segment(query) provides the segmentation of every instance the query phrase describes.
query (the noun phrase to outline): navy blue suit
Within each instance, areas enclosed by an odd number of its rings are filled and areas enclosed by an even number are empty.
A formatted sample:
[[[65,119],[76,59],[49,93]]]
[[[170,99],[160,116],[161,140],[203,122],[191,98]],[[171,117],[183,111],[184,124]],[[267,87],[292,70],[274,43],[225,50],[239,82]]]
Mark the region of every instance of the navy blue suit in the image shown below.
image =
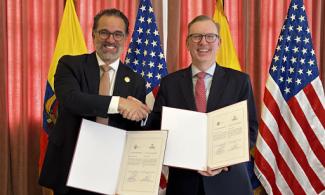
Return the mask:
[[[178,168],[170,167],[169,172],[169,176],[167,188],[167,195],[195,195],[200,194],[200,187],[204,189],[206,195],[214,195],[218,194],[225,195],[235,195],[240,194],[247,195],[252,194],[252,189],[246,167],[245,163],[230,166],[229,172],[222,172],[216,176],[210,177],[201,176],[197,171]],[[212,80],[209,96],[207,102],[207,113],[215,110],[247,99],[248,101],[250,147],[254,146],[256,139],[258,123],[256,117],[256,110],[251,86],[249,76],[244,73],[216,65],[215,71]],[[195,99],[193,92],[192,72],[190,67],[168,75],[162,79],[159,91],[157,96],[152,114],[148,125],[155,128],[160,128],[161,108],[165,106],[196,111]]]
[[[76,56],[65,56],[60,59],[58,64],[54,82],[55,92],[59,104],[58,113],[58,117],[55,125],[49,134],[49,140],[46,154],[39,181],[40,184],[62,194],[67,192],[66,182],[69,171],[82,118],[84,118],[95,121],[97,116],[105,117],[109,116],[109,125],[127,130],[140,129],[139,123],[133,122],[123,118],[120,114],[107,114],[108,108],[111,100],[111,96],[98,96],[100,77],[100,71],[95,53]],[[123,97],[132,96],[145,103],[145,96],[146,96],[144,79],[134,72],[128,67],[120,63],[116,74],[113,95]],[[126,76],[129,78],[129,82],[127,82]]]

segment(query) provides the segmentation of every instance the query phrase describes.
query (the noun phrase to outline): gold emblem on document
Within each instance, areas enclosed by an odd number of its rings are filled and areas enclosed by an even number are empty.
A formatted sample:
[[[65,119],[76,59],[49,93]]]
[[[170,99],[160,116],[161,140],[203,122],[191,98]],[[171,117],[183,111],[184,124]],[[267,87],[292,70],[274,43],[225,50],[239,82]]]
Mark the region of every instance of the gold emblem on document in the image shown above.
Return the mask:
[[[125,78],[124,76],[124,81],[127,83],[131,82],[130,81],[130,79],[127,75]]]

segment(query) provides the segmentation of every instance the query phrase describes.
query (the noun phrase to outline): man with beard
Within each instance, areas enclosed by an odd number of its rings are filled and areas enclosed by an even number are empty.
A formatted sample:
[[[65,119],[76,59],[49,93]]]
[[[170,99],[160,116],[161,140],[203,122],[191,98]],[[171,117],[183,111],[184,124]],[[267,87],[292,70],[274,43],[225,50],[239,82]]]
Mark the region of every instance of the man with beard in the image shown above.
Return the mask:
[[[127,38],[129,25],[128,19],[122,12],[116,9],[107,9],[98,13],[94,18],[92,33],[93,40],[96,51],[90,54],[86,54],[75,56],[63,56],[58,63],[54,84],[56,97],[59,103],[58,116],[56,123],[49,134],[49,141],[45,158],[40,177],[39,183],[44,186],[53,189],[55,195],[70,195],[97,194],[94,193],[72,188],[66,186],[67,179],[77,139],[82,118],[84,118],[119,128],[129,130],[140,129],[139,121],[146,117],[150,110],[144,103],[146,94],[144,79],[134,72],[128,67],[121,63],[120,56],[124,49],[125,42]]]
[[[160,122],[162,106],[166,106],[171,107],[202,112],[210,112],[223,107],[245,100],[248,102],[249,129],[250,139],[250,147],[254,146],[256,140],[257,128],[257,123],[254,99],[248,74],[219,66],[215,61],[215,57],[221,43],[220,32],[220,26],[209,17],[201,15],[193,19],[188,25],[188,33],[186,41],[187,47],[192,58],[192,63],[189,67],[170,74],[163,78],[161,82],[159,91],[156,98],[154,107],[147,125],[152,129],[160,129]],[[252,194],[252,189],[246,167],[244,162],[239,164],[214,170],[208,168],[208,171],[199,171],[170,167],[166,195],[213,195],[220,194],[224,195],[243,194],[247,195]]]

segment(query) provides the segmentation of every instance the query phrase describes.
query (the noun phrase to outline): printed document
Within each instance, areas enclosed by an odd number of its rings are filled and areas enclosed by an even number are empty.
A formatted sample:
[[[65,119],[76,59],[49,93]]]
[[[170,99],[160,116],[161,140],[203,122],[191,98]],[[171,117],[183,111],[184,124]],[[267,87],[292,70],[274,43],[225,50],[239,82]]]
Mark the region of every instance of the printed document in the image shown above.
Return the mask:
[[[168,130],[168,137],[164,161],[164,165],[189,169],[206,171],[208,167],[212,169],[220,168],[247,161],[249,161],[249,144],[247,106],[247,100],[219,109],[209,113],[204,113],[186,110],[167,107],[163,107],[161,128]]]

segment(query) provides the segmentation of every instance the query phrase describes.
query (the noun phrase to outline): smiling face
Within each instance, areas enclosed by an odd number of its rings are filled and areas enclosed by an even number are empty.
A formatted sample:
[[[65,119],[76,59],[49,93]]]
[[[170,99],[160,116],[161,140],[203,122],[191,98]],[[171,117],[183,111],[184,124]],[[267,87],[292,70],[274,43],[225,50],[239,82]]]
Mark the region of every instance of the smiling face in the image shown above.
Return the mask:
[[[124,21],[120,18],[116,16],[110,16],[102,15],[98,21],[98,23],[97,28],[94,30],[93,35],[93,40],[96,51],[99,56],[106,64],[110,64],[119,58],[122,53],[123,52],[126,38],[126,33],[125,31],[126,27]],[[116,32],[120,32],[124,34],[124,36],[121,40],[117,41],[114,38],[113,34],[111,34],[105,39],[101,38],[100,33],[98,32],[103,31],[112,33]]]
[[[191,55],[192,59],[192,63],[198,68],[203,71],[208,69],[215,61],[216,54],[220,46],[220,40],[218,36],[214,42],[207,42],[205,36],[198,42],[192,40],[191,35],[197,34],[200,35],[212,34],[219,35],[218,29],[216,25],[213,21],[209,20],[201,20],[203,21],[198,21],[190,25],[188,35],[189,35],[186,42],[187,43],[187,47]]]

